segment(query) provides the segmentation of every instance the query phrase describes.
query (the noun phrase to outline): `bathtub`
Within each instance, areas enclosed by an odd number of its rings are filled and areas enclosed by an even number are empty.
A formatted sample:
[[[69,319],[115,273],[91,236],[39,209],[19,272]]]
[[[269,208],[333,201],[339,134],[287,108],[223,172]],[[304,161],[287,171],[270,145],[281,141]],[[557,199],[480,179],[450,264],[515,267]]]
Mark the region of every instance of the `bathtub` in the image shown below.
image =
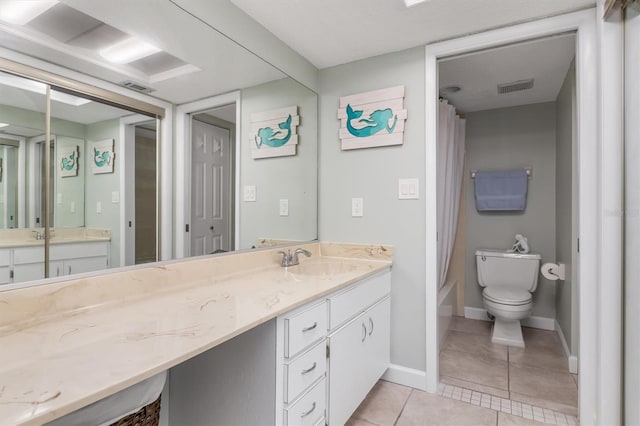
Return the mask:
[[[446,336],[453,314],[456,301],[456,280],[450,280],[438,291],[438,331],[439,347],[441,347]]]

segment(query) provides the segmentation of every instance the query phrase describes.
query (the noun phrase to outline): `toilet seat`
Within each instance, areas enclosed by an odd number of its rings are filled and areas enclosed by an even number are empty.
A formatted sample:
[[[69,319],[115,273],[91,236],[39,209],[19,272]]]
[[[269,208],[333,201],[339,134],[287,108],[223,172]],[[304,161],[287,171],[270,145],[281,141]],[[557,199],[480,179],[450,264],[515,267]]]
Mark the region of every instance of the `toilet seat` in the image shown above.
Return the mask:
[[[503,305],[518,306],[531,304],[532,300],[532,294],[528,291],[522,288],[498,285],[494,286],[486,287],[483,292],[483,297],[488,301]]]

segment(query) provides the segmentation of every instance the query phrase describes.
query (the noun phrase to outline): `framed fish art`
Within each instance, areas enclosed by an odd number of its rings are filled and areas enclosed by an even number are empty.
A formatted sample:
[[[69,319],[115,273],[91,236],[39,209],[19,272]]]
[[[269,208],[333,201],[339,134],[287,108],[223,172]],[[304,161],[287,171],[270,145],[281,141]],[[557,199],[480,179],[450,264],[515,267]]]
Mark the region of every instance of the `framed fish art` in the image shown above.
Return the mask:
[[[251,122],[250,141],[252,148],[252,158],[256,159],[296,155],[296,147],[298,143],[297,127],[300,125],[300,118],[297,113],[297,106],[287,107],[263,112],[251,114],[250,118]]]
[[[91,157],[91,165],[93,174],[113,173],[115,160],[114,145],[114,139],[108,139],[106,140],[91,142],[91,149],[89,153]]]
[[[63,178],[70,177],[74,177],[78,175],[79,163],[79,147],[77,146],[67,147],[58,151],[57,156],[57,164],[59,172],[59,176]]]
[[[395,145],[402,145],[405,123],[407,116],[407,111],[404,107],[404,85],[341,97],[339,107],[338,114],[341,124],[339,135],[342,150],[347,150]]]

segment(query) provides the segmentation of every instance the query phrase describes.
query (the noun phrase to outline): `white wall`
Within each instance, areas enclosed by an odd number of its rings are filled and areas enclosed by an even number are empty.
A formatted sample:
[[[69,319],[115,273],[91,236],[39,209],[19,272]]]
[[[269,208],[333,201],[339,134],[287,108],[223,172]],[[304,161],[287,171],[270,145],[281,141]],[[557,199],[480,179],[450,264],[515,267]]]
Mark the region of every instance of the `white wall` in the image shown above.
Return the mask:
[[[625,112],[626,186],[626,237],[625,242],[626,258],[624,299],[625,303],[625,346],[624,385],[625,396],[624,405],[624,424],[633,425],[640,424],[640,352],[640,334],[637,329],[640,322],[640,263],[637,258],[640,251],[640,181],[640,102],[640,44],[640,4],[634,3],[627,8],[627,20],[625,24]]]
[[[240,186],[240,222],[239,228],[240,246],[235,249],[246,249],[256,245],[261,237],[282,240],[309,241],[317,238],[318,234],[317,162],[318,158],[318,99],[315,93],[290,78],[288,78],[245,89],[241,91]],[[251,152],[254,142],[250,140],[251,126],[250,116],[254,113],[262,112],[297,105],[300,124],[297,129],[298,135],[297,154],[293,156],[253,159]],[[255,185],[257,194],[256,202],[244,202],[242,195],[244,185]],[[279,199],[289,199],[289,216],[279,216]]]
[[[483,308],[482,290],[477,281],[475,251],[481,248],[510,249],[516,233],[527,237],[532,252],[541,253],[541,262],[556,261],[555,242],[555,177],[556,167],[555,138],[555,102],[476,112],[467,115],[465,179],[470,179],[470,170],[503,170],[532,167],[532,176],[529,180],[526,208],[524,212],[477,212],[475,204],[473,182],[469,183],[466,202],[466,271],[465,306]],[[540,275],[537,289],[534,294],[533,316],[555,318],[555,284]]]
[[[578,282],[572,278],[577,272],[577,241],[574,237],[577,233],[577,192],[573,188],[577,184],[576,171],[573,166],[573,154],[577,140],[575,133],[575,93],[576,89],[575,68],[575,63],[572,63],[556,100],[556,129],[557,133],[556,160],[556,262],[565,264],[567,268],[566,280],[556,282],[556,317],[571,354],[577,355],[579,346],[577,288]]]
[[[392,275],[391,338],[391,362],[397,365],[425,371],[425,241],[424,168],[425,112],[424,99],[425,87],[424,48],[416,48],[320,70],[320,129],[319,196],[320,212],[319,222],[320,240],[327,241],[392,244],[395,248],[394,263]],[[338,135],[340,124],[337,115],[340,96],[389,87],[405,85],[405,107],[408,111],[404,137],[404,145],[400,146],[341,151]],[[420,178],[420,200],[398,200],[398,178]],[[362,197],[364,201],[364,217],[351,218],[351,197]]]

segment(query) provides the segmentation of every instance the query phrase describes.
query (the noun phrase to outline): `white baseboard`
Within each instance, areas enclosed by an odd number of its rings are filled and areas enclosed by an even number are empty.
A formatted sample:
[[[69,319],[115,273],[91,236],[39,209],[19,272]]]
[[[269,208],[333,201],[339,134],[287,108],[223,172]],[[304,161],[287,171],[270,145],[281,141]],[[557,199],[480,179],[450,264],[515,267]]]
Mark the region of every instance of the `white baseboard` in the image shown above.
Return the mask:
[[[577,356],[572,355],[569,348],[562,330],[559,324],[556,319],[555,324],[556,330],[562,343],[563,349],[567,358],[569,371],[574,374],[578,374],[578,360]]]
[[[414,369],[393,364],[392,363],[382,377],[382,379],[387,381],[421,390],[426,390],[426,372],[424,371]]]
[[[555,319],[551,318],[535,316],[532,316],[522,321],[522,325],[529,327],[552,331],[555,330]],[[465,306],[464,310],[465,318],[480,320],[490,321],[487,315],[487,311],[485,309]]]

